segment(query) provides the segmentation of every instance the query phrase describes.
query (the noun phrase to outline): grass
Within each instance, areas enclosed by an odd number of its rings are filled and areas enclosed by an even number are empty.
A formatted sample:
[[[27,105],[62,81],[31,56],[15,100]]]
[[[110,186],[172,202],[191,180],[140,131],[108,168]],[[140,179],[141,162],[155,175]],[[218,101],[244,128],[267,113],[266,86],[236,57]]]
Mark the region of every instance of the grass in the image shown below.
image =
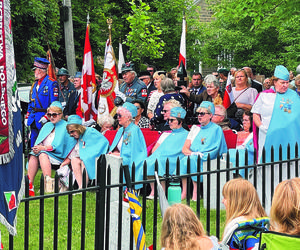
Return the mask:
[[[96,196],[94,192],[87,192],[86,209],[86,221],[85,244],[85,249],[94,249],[95,231],[95,204]],[[29,249],[39,249],[39,234],[40,230],[39,226],[40,214],[40,200],[30,201],[29,212],[30,210],[29,221]],[[68,196],[59,197],[58,230],[58,249],[67,249],[68,221]],[[44,200],[44,249],[53,249],[54,213],[54,198],[49,198]],[[72,216],[72,249],[79,249],[81,244],[81,205],[82,195],[71,196],[73,201]],[[14,249],[24,249],[24,225],[25,219],[24,210],[25,204],[23,201],[19,207],[18,211],[17,234],[14,238]],[[146,226],[146,245],[149,246],[153,244],[153,217],[154,201],[148,200],[146,206],[147,211]],[[5,227],[0,223],[0,229],[2,233],[2,242],[4,246],[4,249],[8,249],[8,233]],[[211,235],[215,235],[216,229],[216,218],[215,211],[211,209],[210,220]],[[160,245],[159,240],[161,224],[162,220],[159,207],[158,209],[157,222],[157,249],[160,249]],[[206,210],[204,209],[201,201],[200,219],[205,229],[206,226]],[[220,220],[221,228],[221,236],[223,231],[225,222],[225,212],[221,210],[221,216]],[[34,182],[35,190],[39,190],[39,182],[41,174],[40,170]],[[196,202],[191,202],[191,206],[194,211],[196,211]],[[143,197],[139,197],[140,203]]]

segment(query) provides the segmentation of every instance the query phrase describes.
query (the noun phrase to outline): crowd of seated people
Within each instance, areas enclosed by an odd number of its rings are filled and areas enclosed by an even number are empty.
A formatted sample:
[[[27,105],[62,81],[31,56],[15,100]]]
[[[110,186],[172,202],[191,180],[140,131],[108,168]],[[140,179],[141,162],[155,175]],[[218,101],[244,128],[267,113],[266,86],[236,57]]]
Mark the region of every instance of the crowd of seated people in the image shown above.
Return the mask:
[[[127,87],[125,89],[130,101],[119,105],[115,117],[104,115],[98,118],[96,128],[107,138],[102,149],[88,157],[94,157],[107,153],[122,157],[123,163],[131,166],[135,162],[136,180],[141,180],[143,176],[143,165],[145,160],[148,164],[148,174],[150,178],[153,176],[154,164],[157,158],[159,169],[159,176],[163,176],[165,172],[165,158],[169,158],[170,174],[175,174],[175,165],[178,158],[180,162],[180,174],[187,174],[187,161],[190,160],[190,173],[197,173],[197,158],[201,159],[200,171],[202,171],[202,162],[207,160],[208,154],[213,159],[227,152],[229,142],[223,132],[235,128],[237,132],[237,140],[232,143],[236,146],[230,154],[231,162],[235,165],[236,150],[240,151],[239,166],[245,165],[243,156],[247,148],[249,165],[255,161],[261,161],[261,154],[262,146],[271,146],[273,141],[288,144],[293,137],[292,143],[299,142],[300,135],[297,128],[299,122],[297,105],[300,96],[294,90],[288,89],[288,70],[283,66],[277,66],[273,76],[270,81],[271,88],[259,94],[256,89],[251,87],[252,82],[245,69],[235,70],[234,75],[231,79],[234,86],[232,90],[236,111],[234,117],[227,118],[227,111],[221,103],[225,93],[221,91],[218,78],[214,75],[209,75],[204,78],[203,84],[206,88],[199,95],[183,86],[175,88],[174,81],[166,76],[166,72],[162,71],[153,72],[154,85],[157,89],[149,93],[149,98],[144,98],[144,92],[141,88],[138,96],[143,98],[134,98]],[[96,166],[87,166],[80,152],[86,151],[89,146],[89,129],[83,130],[89,124],[83,123],[69,124],[70,120],[64,121],[63,114],[63,108],[54,112],[53,107],[47,112],[49,121],[41,131],[38,142],[33,148],[29,161],[28,176],[32,185],[40,162],[43,157],[48,158],[40,164],[43,171],[44,176],[51,176],[51,163],[63,167],[68,164],[75,175],[78,186],[82,188],[82,170],[86,169],[89,180],[95,178],[93,171]],[[57,142],[53,134],[61,122],[65,127],[62,134],[71,141],[67,146]],[[191,124],[183,111],[190,105],[189,101],[195,102],[198,106],[194,115],[198,119]],[[138,79],[134,73],[132,63],[124,66],[123,74],[132,76],[134,83],[131,87],[139,84]],[[151,145],[147,144],[145,138],[145,130],[151,131],[155,130],[160,132],[169,131],[157,138],[157,132],[152,134],[156,139],[151,141]],[[193,201],[199,196],[197,192],[196,177],[193,177]],[[285,117],[286,125],[279,128],[276,120],[281,119],[281,115]],[[183,187],[182,199],[186,198],[186,179],[182,178]],[[279,139],[274,139],[277,129],[283,130]],[[253,150],[258,149],[259,155],[258,159],[254,159]],[[59,151],[54,147],[63,147],[60,157],[55,156]],[[196,80],[202,80],[202,74],[193,74]],[[72,163],[77,157],[81,163],[73,167]],[[52,131],[44,132],[51,122],[53,127]],[[85,145],[78,144],[81,138],[86,138]],[[253,118],[254,126],[252,134],[252,114],[250,110],[254,113]],[[68,129],[75,125],[79,126],[75,129]],[[176,114],[171,111],[182,110]],[[280,106],[282,99],[287,100]],[[107,143],[111,144],[108,151]],[[98,134],[91,139],[98,138]],[[150,196],[153,197],[153,188]],[[46,161],[48,166],[43,166]],[[130,78],[126,76],[126,81]],[[244,176],[242,170],[240,174]]]

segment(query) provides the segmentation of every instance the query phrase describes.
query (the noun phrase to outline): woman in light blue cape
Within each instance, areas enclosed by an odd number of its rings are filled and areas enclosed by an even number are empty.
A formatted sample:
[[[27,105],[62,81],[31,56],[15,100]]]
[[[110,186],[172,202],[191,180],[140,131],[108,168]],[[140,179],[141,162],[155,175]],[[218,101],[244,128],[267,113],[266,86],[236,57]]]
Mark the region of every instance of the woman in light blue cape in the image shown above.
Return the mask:
[[[102,154],[106,154],[108,150],[109,144],[108,140],[99,132],[95,129],[90,127],[81,126],[82,120],[78,115],[72,115],[68,117],[68,123],[67,128],[68,132],[73,139],[76,143],[76,144],[72,151],[61,165],[62,167],[71,163],[75,178],[78,184],[79,188],[82,188],[82,174],[84,167],[87,172],[87,179],[95,179],[95,170],[96,166],[95,162],[96,158]]]
[[[197,161],[199,155],[201,159],[201,171],[203,170],[202,163],[207,160],[208,154],[210,154],[210,159],[215,159],[219,155],[221,155],[227,151],[227,147],[222,129],[220,126],[211,122],[211,119],[215,111],[213,103],[207,101],[203,101],[200,106],[197,110],[198,114],[198,119],[201,127],[194,125],[189,133],[182,150],[185,156],[180,163],[180,174],[187,174],[187,164],[188,156],[190,159],[190,167],[191,173],[197,173]],[[192,176],[193,184],[193,195],[192,200],[197,200],[197,176]],[[185,177],[182,181],[183,190],[182,188],[182,199],[186,198],[187,182]],[[203,177],[201,175],[201,182],[203,181]]]
[[[147,176],[154,176],[155,164],[156,160],[158,163],[158,175],[162,176],[166,174],[166,162],[169,158],[169,174],[176,174],[176,163],[178,158],[181,159],[185,156],[182,152],[182,148],[188,134],[188,131],[181,127],[187,111],[180,107],[173,107],[170,112],[170,118],[167,120],[173,132],[166,132],[162,134],[151,152],[155,152],[146,159],[147,167]],[[154,195],[154,183],[151,183],[151,192],[149,196],[150,200]],[[162,181],[162,186],[164,183]]]
[[[40,164],[44,177],[49,176],[51,177],[51,164],[60,165],[61,163],[68,154],[71,151],[75,144],[73,139],[69,137],[66,128],[66,121],[62,120],[63,115],[62,112],[62,107],[59,101],[54,101],[47,110],[47,116],[50,121],[44,125],[40,131],[34,146],[30,155],[28,166],[28,175],[30,182],[29,184],[30,188],[30,196],[34,196],[34,191],[33,184],[36,173],[37,173],[39,164]]]
[[[138,126],[134,124],[133,118],[137,115],[137,109],[135,105],[131,103],[125,102],[122,107],[117,108],[117,118],[121,127],[118,131],[115,137],[109,150],[109,153],[122,157],[123,161],[123,165],[129,165],[130,176],[132,173],[132,164],[135,163],[135,181],[139,181],[143,179],[143,162],[147,156],[147,152],[145,140],[142,132]],[[142,187],[142,185],[136,185],[134,189],[138,189]]]

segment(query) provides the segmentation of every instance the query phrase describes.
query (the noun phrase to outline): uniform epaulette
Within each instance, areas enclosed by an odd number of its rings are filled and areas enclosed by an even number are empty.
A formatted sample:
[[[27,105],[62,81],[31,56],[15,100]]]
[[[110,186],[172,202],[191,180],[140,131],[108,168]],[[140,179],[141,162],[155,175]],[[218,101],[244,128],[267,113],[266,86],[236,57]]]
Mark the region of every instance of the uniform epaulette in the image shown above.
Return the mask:
[[[54,82],[55,81],[57,81],[49,76],[49,78],[48,79]]]

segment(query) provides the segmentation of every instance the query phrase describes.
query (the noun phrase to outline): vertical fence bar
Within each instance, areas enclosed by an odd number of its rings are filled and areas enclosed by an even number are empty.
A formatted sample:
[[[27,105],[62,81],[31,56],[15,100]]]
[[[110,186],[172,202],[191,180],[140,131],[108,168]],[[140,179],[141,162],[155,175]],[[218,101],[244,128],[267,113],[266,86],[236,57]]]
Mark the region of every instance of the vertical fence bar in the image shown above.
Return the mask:
[[[299,176],[299,166],[298,168],[299,161],[297,160],[295,162],[295,169],[296,173],[295,171],[295,176]],[[296,141],[295,148],[295,158],[298,159],[299,154],[298,153],[298,144]]]
[[[56,250],[58,249],[58,211],[59,197],[58,195],[54,197],[54,216],[53,221],[54,219],[53,237],[53,249]],[[59,178],[57,172],[55,175],[55,185],[54,190],[55,194],[58,194],[59,192]]]
[[[118,215],[119,213],[118,222],[118,249],[121,250],[122,246],[122,221],[123,197],[123,186],[120,186],[119,189],[119,200]],[[119,171],[119,183],[123,183],[123,177],[122,164]]]
[[[109,250],[109,242],[110,238],[109,238],[110,220],[110,202],[111,192],[111,188],[107,188],[106,205],[106,224],[105,241],[105,249],[108,250]],[[111,170],[110,165],[108,165],[107,172],[107,186],[111,185]]]
[[[190,206],[190,202],[191,192],[190,188],[191,182],[191,178],[190,176],[186,178],[186,201],[188,206]],[[187,164],[187,173],[189,176],[191,172],[190,171],[190,158],[188,155]]]
[[[229,151],[227,151],[226,158],[226,167],[227,171],[226,172],[226,181],[227,183],[230,179],[230,158]]]
[[[143,186],[142,203],[143,203],[142,210],[142,223],[145,233],[146,231],[146,204],[147,188],[147,184],[144,183]],[[144,161],[143,170],[143,178],[145,182],[147,179],[147,163],[148,162]]]
[[[169,162],[169,161],[167,158],[166,166],[166,170],[165,175],[166,179],[165,184],[165,190],[166,197],[168,200],[168,195],[169,181],[170,172],[169,174],[170,169]]]
[[[210,173],[208,173],[207,176],[207,200],[206,217],[206,230],[208,233],[209,236],[210,234],[210,185]],[[211,170],[211,162],[210,153],[208,153],[207,162],[207,172],[210,172]]]
[[[24,224],[24,250],[28,250],[29,246],[29,201],[25,201],[24,212],[25,219]],[[28,198],[29,196],[29,182],[28,175],[26,175],[25,178],[25,197]]]
[[[153,250],[156,250],[157,248],[157,215],[158,210],[157,207],[158,203],[157,200],[158,196],[157,191],[157,182],[155,182],[154,185],[154,200],[153,217]],[[155,170],[158,174],[158,163],[156,159],[155,166]],[[167,157],[166,163],[166,167],[169,163],[169,161]]]
[[[279,167],[279,182],[282,182],[282,157],[283,159],[282,155],[283,157],[282,146],[280,143],[279,148],[279,162],[280,160]]]
[[[105,184],[106,178],[106,162],[105,155],[101,155],[97,162],[97,185],[99,188],[96,193],[96,208],[95,229],[95,249],[100,249],[102,250],[104,245],[104,232],[105,210],[105,192],[106,182]]]
[[[216,210],[216,237],[219,238],[220,234],[220,171],[220,155],[218,155],[217,160],[217,190],[216,205],[217,203]]]
[[[274,170],[275,164],[273,163],[274,161],[274,148],[275,147],[271,146],[271,161],[272,163],[270,167],[271,167],[271,197],[273,196],[274,188]]]
[[[44,244],[43,246],[44,240],[44,199],[45,198],[41,197],[40,202],[40,214],[39,237],[39,249],[43,250],[44,248]],[[44,196],[44,177],[42,173],[40,181],[40,195],[43,196]]]
[[[244,164],[246,168],[245,169],[245,179],[248,180],[248,169],[249,171],[248,164],[248,151],[246,147],[245,152],[245,160]]]
[[[287,179],[290,179],[291,174],[290,167],[291,167],[290,160],[291,159],[290,154],[291,154],[290,149],[290,144],[288,144],[287,149],[287,161],[288,159],[287,164]]]
[[[68,224],[67,241],[67,249],[70,250],[71,250],[72,246],[72,218],[73,200],[73,194],[71,193],[68,196]],[[71,191],[73,190],[73,185],[70,185],[72,182],[73,184],[73,176],[71,172],[69,174],[69,189]]]
[[[83,171],[83,179],[82,184],[83,182],[82,199],[82,207],[81,224],[81,249],[84,250],[85,248],[85,235],[86,217],[86,190],[87,186],[86,179],[86,175],[87,173],[85,168]]]
[[[266,163],[266,153],[265,148],[263,148],[262,157],[262,164],[263,162],[262,169],[262,206],[265,207],[266,201],[265,193],[266,187],[266,181],[265,183],[266,177],[266,165],[263,164]]]
[[[197,175],[197,192],[201,193],[200,192],[201,188],[201,177],[203,177],[203,175],[201,175],[201,164],[201,160],[200,156],[198,156],[197,161],[197,172],[200,173],[200,174]],[[200,201],[201,195],[199,195],[201,194],[197,195],[197,201],[196,208],[198,217],[200,218]],[[191,177],[188,178],[191,179]],[[202,192],[203,194],[203,189]]]
[[[239,152],[240,151],[236,150],[236,166],[235,175],[236,177],[239,176]]]

